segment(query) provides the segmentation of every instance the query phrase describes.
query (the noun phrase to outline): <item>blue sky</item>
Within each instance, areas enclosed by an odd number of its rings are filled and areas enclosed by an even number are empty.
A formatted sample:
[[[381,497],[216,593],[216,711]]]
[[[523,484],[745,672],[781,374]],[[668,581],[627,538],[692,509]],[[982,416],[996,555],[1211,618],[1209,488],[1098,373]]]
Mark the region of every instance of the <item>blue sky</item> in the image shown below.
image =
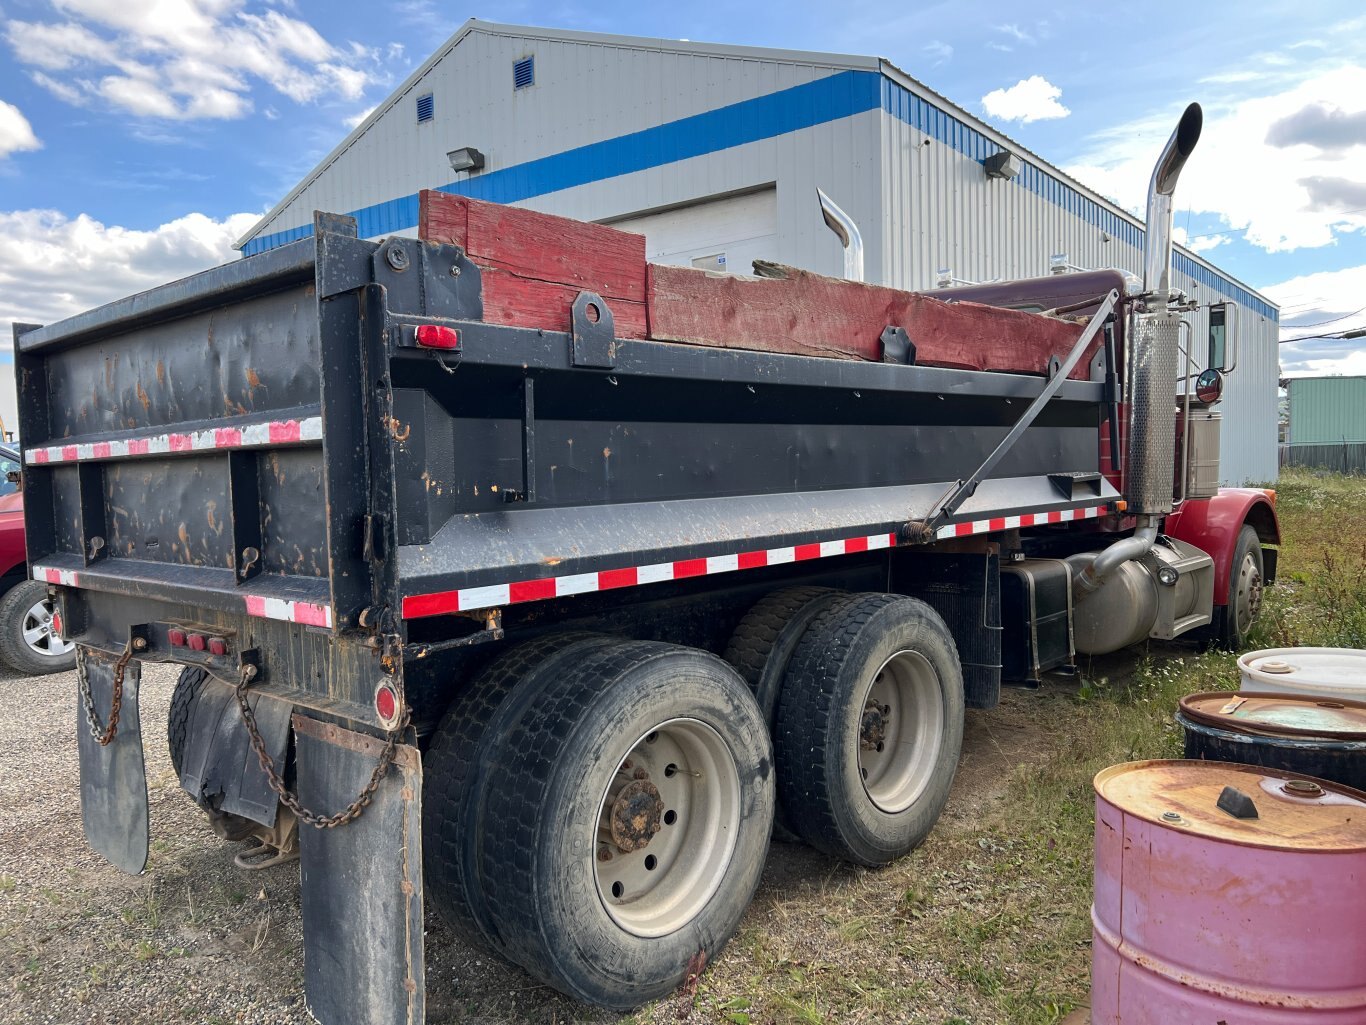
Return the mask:
[[[1213,2],[1122,7],[1062,1],[1043,8],[975,0],[925,4],[874,2],[696,5],[504,2],[489,9],[425,0],[326,3],[296,0],[0,0],[0,332],[14,319],[45,321],[232,257],[229,245],[467,17],[598,31],[882,56],[1094,188],[1137,210],[1153,156],[1185,102],[1196,98],[1206,106],[1206,136],[1182,183],[1176,226],[1211,260],[1284,305],[1287,338],[1366,306],[1366,22],[1359,1],[1294,5]],[[1351,342],[1320,341],[1282,346],[1286,371],[1366,373],[1366,350]],[[1366,325],[1364,313],[1329,325],[1324,330]],[[0,392],[0,413],[13,408]]]

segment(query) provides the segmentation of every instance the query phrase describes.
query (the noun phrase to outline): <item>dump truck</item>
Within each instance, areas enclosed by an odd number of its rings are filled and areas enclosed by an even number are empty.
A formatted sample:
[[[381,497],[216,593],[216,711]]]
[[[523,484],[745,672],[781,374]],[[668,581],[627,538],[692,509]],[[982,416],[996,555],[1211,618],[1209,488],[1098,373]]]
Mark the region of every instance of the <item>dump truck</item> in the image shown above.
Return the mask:
[[[424,1019],[424,918],[430,906],[461,937],[585,1003],[625,1009],[665,994],[718,956],[754,893],[774,834],[863,866],[886,866],[925,839],[946,803],[959,756],[966,710],[994,706],[1002,688],[1153,637],[1239,643],[1274,572],[1278,525],[1268,492],[1218,487],[1219,367],[1197,372],[1182,316],[1196,307],[1171,281],[1171,195],[1202,124],[1192,104],[1164,149],[1152,177],[1143,279],[1112,269],[916,294],[769,264],[744,277],[647,264],[640,236],[439,192],[422,194],[420,236],[361,240],[351,218],[319,213],[305,238],[52,324],[15,327],[30,574],[50,586],[62,637],[78,646],[80,796],[85,834],[95,851],[131,874],[144,870],[150,841],[138,678],[143,663],[180,664],[166,738],[182,785],[225,839],[252,841],[239,862],[300,860],[306,1004],[324,1025],[418,1023]],[[849,250],[858,233],[829,201],[823,214]]]

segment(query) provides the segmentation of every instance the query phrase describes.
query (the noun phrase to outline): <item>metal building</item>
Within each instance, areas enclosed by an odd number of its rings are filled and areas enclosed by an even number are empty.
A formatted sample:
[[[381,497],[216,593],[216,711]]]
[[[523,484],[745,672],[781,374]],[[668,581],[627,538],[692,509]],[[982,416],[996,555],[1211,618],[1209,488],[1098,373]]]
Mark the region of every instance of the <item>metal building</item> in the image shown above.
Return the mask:
[[[744,273],[760,257],[835,275],[844,273],[841,245],[825,225],[815,197],[819,186],[857,222],[865,242],[865,280],[911,289],[931,289],[943,275],[973,281],[1041,275],[1058,265],[1142,271],[1143,226],[1138,220],[881,59],[506,26],[470,20],[343,141],[237,244],[247,256],[309,234],[314,209],[353,214],[365,238],[415,231],[419,189],[432,188],[622,227],[645,234],[651,260]],[[1225,483],[1273,480],[1277,471],[1278,307],[1193,253],[1177,249],[1175,282],[1201,303],[1234,301],[1240,345],[1225,394],[1222,468]],[[1207,361],[1208,310],[1191,317],[1197,364]],[[1013,157],[1004,177],[988,175],[986,161],[1000,152]]]
[[[1287,442],[1292,445],[1366,443],[1366,377],[1340,377],[1292,378],[1287,381],[1290,415]]]

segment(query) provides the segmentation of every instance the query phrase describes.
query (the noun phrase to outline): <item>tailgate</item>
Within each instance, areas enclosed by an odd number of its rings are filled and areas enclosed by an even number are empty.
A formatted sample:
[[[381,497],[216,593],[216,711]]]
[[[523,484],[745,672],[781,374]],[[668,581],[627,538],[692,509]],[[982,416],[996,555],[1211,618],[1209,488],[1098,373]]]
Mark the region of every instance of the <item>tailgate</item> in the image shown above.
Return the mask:
[[[384,333],[391,296],[425,296],[427,289],[407,283],[434,273],[416,240],[396,240],[380,257],[378,245],[354,239],[354,223],[320,214],[316,236],[134,296],[47,327],[15,325],[21,433],[24,446],[27,544],[34,577],[56,584],[334,629],[356,625],[365,607],[389,602],[395,584],[384,554],[392,549],[392,463],[382,421],[389,414]],[[396,244],[405,248],[402,261],[387,251]]]

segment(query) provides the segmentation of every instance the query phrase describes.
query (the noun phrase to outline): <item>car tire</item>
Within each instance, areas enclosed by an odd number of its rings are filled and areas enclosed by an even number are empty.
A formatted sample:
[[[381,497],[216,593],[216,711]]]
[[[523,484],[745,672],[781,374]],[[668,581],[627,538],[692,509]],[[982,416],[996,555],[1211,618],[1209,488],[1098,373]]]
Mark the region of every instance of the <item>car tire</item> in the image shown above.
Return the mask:
[[[208,677],[207,671],[199,667],[184,667],[180,673],[172,695],[168,712],[167,729],[168,751],[173,768],[179,780],[183,769],[184,753],[195,708],[200,693]]]
[[[28,579],[10,589],[0,600],[0,658],[16,671],[29,675],[44,675],[73,669],[76,664],[76,646],[58,636],[50,627],[54,609],[45,583]]]

